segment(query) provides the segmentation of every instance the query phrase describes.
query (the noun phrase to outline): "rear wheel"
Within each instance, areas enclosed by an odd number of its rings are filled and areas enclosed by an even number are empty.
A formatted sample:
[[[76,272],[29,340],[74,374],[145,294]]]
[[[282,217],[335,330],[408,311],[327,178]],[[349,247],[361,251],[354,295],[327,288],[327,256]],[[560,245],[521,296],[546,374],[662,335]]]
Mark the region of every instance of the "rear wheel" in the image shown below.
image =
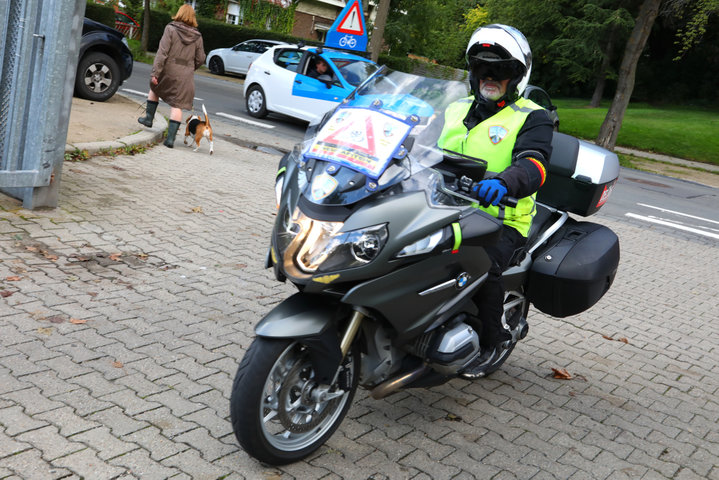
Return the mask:
[[[266,106],[266,98],[263,89],[258,85],[253,85],[248,90],[246,97],[246,109],[250,115],[256,118],[262,118],[266,116],[268,112]]]
[[[529,302],[524,294],[524,288],[520,287],[518,291],[511,291],[505,293],[503,323],[508,327],[512,335],[512,343],[507,349],[503,350],[491,364],[486,369],[485,376],[497,371],[510,356],[517,342],[526,336],[528,328],[526,321],[529,307]]]
[[[217,75],[224,75],[224,64],[221,58],[216,56],[210,58],[208,65],[210,72]]]
[[[231,419],[234,432],[239,442],[246,452],[261,461],[273,465],[281,465],[301,460],[319,448],[337,429],[350,406],[356,389],[359,375],[359,351],[355,348],[348,355],[341,367],[343,371],[337,377],[347,384],[342,386],[336,384],[324,389],[315,380],[315,374],[306,348],[297,341],[257,337],[250,346],[240,365],[233,384],[230,402]]]

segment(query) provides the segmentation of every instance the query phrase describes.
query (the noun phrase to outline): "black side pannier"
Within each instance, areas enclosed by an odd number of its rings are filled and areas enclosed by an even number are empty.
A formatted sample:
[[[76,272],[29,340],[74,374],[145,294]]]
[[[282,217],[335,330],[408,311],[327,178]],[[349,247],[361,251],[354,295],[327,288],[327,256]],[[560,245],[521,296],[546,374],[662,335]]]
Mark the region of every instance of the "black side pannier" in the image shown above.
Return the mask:
[[[618,237],[612,230],[604,226],[588,222],[577,222],[570,218],[565,226],[555,235],[555,239],[547,246],[535,253],[535,257],[530,273],[527,295],[531,303],[542,312],[557,317],[565,317],[583,312],[595,304],[609,290],[617,271],[620,253]]]

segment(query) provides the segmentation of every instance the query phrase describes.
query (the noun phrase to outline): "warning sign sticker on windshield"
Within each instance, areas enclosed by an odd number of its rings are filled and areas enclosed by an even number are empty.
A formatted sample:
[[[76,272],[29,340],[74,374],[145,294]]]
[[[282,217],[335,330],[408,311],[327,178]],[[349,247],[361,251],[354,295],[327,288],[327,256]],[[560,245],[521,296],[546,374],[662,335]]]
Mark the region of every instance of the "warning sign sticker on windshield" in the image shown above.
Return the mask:
[[[412,126],[400,120],[377,111],[371,110],[351,108],[342,108],[337,110],[319,132],[314,142],[307,152],[308,156],[341,164],[361,172],[374,179],[380,176],[409,132]]]

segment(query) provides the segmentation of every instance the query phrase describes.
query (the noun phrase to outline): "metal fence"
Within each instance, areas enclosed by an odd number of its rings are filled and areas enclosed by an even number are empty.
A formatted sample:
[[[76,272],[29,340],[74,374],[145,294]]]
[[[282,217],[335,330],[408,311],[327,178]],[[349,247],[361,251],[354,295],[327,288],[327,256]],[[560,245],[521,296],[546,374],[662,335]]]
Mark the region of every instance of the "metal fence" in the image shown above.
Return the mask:
[[[4,131],[0,135],[0,192],[22,200],[24,208],[32,208],[57,205],[57,195],[67,133],[77,59],[86,0],[0,0],[0,123]]]

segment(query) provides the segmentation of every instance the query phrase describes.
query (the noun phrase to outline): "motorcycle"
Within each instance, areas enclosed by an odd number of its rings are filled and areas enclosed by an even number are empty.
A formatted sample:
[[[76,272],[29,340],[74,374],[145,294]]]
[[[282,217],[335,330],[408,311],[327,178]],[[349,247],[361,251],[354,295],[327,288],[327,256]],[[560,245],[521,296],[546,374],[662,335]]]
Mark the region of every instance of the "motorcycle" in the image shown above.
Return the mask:
[[[437,149],[437,121],[449,103],[469,95],[465,83],[425,78],[381,68],[317,125],[309,128],[306,140],[282,159],[275,186],[277,213],[266,264],[280,281],[291,281],[299,291],[274,307],[256,326],[256,336],[240,364],[232,387],[230,405],[232,426],[239,443],[250,455],[267,464],[280,465],[298,461],[318,449],[340,425],[360,385],[376,400],[406,388],[433,387],[458,377],[482,353],[474,295],[487,276],[491,261],[483,249],[499,239],[503,223],[482,211],[468,194],[472,183],[486,175],[486,162]],[[568,214],[587,216],[597,212],[608,199],[620,171],[615,154],[566,135],[555,133],[548,180],[537,195],[537,209],[526,247],[517,253],[503,277],[506,290],[502,323],[511,334],[511,343],[483,370],[487,375],[499,369],[528,331],[527,315],[531,304],[544,313],[559,317],[577,314],[593,306],[611,286],[619,261],[619,242],[613,231],[601,225],[576,220]]]

